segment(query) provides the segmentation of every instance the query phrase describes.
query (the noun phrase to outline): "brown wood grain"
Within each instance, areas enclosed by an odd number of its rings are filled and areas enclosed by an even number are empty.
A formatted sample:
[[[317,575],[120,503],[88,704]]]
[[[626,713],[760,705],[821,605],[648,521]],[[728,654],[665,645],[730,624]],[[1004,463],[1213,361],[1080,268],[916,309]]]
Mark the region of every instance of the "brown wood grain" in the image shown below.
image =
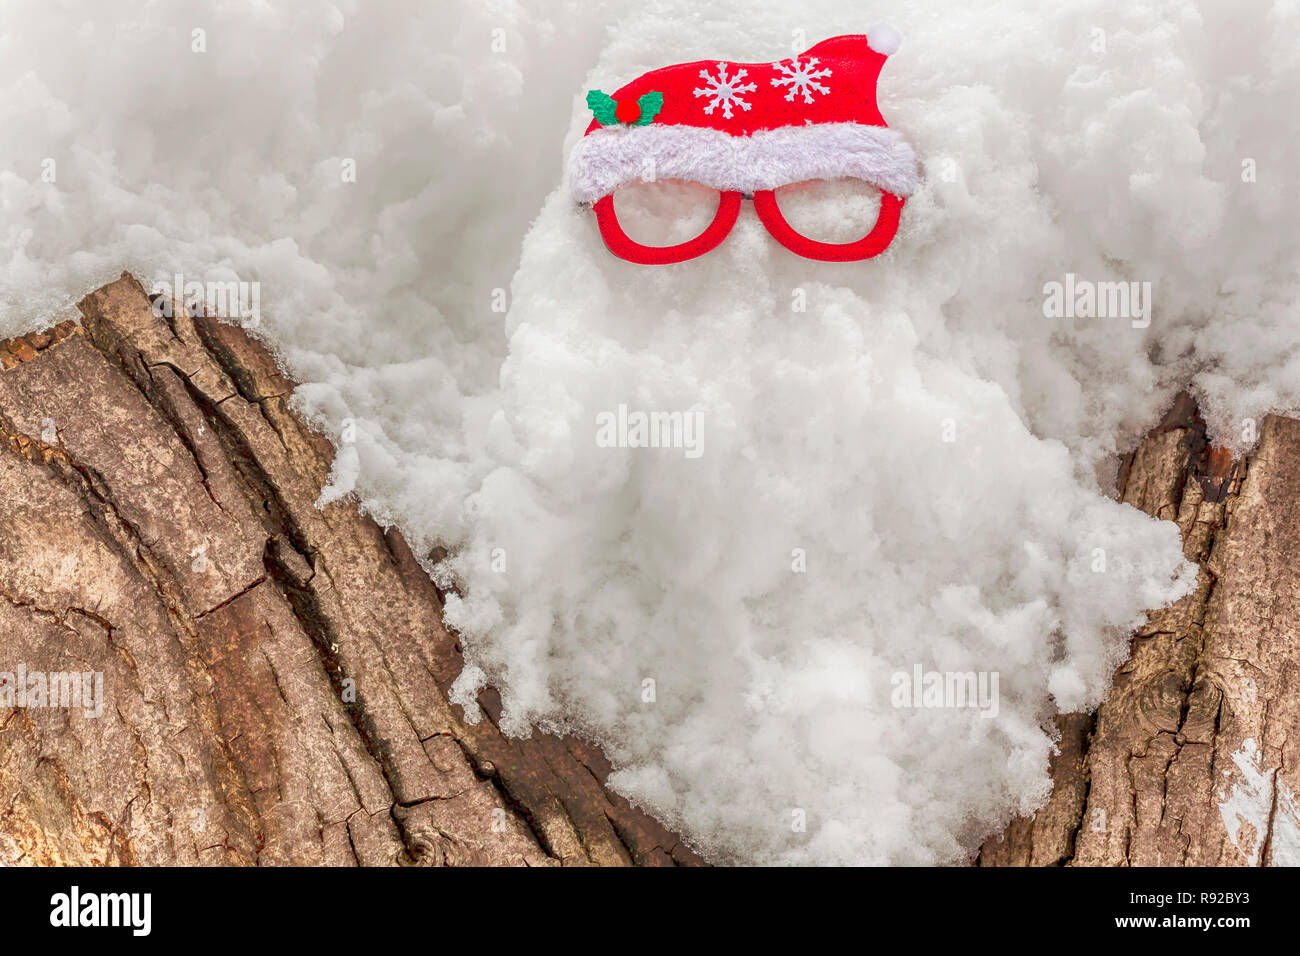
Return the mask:
[[[445,694],[460,667],[459,648],[442,625],[440,596],[397,531],[382,529],[347,501],[314,507],[334,454],[331,443],[305,426],[287,405],[291,387],[266,351],[239,328],[183,314],[157,316],[142,287],[126,275],[80,302],[83,321],[0,345],[0,670],[102,671],[107,702],[99,718],[55,707],[0,710],[0,859],[14,864],[675,864],[702,862],[680,839],[603,787],[609,768],[595,748],[573,738],[507,739],[490,720],[468,726]],[[499,712],[489,692],[482,699],[489,716]]]
[[[500,702],[490,688],[480,698],[488,720],[469,726],[446,694],[460,667],[459,648],[442,625],[440,596],[398,532],[381,528],[346,501],[314,507],[334,453],[330,442],[304,425],[287,405],[292,388],[266,350],[237,327],[187,315],[157,316],[139,283],[127,275],[82,301],[83,320],[0,344],[0,670],[102,671],[108,704],[97,719],[57,708],[0,710],[0,860],[36,864],[522,864],[675,865],[703,862],[679,838],[602,786],[610,768],[598,749],[582,740],[544,735],[514,741],[497,731]],[[1017,819],[980,849],[979,865],[1243,865],[1286,861],[1273,829],[1292,825],[1285,796],[1300,787],[1300,422],[1268,417],[1255,450],[1239,461],[1208,445],[1194,402],[1185,395],[1119,468],[1120,499],[1180,526],[1186,556],[1201,567],[1196,592],[1149,617],[1098,712],[1061,716],[1052,796],[1034,817]],[[1233,758],[1249,740],[1256,745],[1265,813],[1258,833],[1243,823],[1230,836],[1219,805],[1240,775]]]
[[[1171,607],[1150,614],[1147,625],[1132,638],[1132,657],[1116,671],[1111,691],[1095,715],[1067,715],[1057,720],[1063,739],[1053,769],[1055,787],[1050,803],[1032,819],[1017,819],[981,849],[980,865],[1226,866],[1294,864],[1295,809],[1286,799],[1300,784],[1300,422],[1275,416],[1264,419],[1257,447],[1240,461],[1206,444],[1204,425],[1186,394],[1120,468],[1121,500],[1153,515],[1175,521],[1182,532],[1185,556],[1200,566],[1197,590]],[[1251,745],[1257,750],[1260,789],[1255,823],[1235,817],[1228,823],[1219,807],[1244,776],[1233,757]]]

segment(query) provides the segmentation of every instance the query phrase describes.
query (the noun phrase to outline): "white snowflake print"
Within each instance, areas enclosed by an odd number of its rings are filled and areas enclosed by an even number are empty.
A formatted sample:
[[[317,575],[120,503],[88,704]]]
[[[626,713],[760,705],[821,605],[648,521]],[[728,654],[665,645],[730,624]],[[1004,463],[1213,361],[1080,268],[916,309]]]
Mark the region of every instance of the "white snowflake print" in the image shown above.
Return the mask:
[[[783,76],[774,78],[770,81],[774,87],[788,86],[789,88],[784,98],[792,103],[796,95],[801,93],[805,104],[814,103],[813,91],[824,95],[830,92],[829,88],[817,80],[833,75],[829,67],[817,71],[818,58],[814,56],[801,65],[797,56],[788,63],[782,62],[772,64]]]
[[[727,64],[719,62],[717,66],[719,75],[715,77],[711,76],[707,70],[701,70],[699,76],[709,85],[705,88],[695,88],[694,97],[707,96],[711,98],[709,105],[704,107],[705,114],[711,114],[721,104],[724,118],[731,119],[734,106],[738,106],[744,111],[751,110],[751,104],[745,101],[739,94],[757,91],[757,85],[752,82],[743,84],[739,81],[747,75],[747,71],[739,68],[733,77],[727,77]]]

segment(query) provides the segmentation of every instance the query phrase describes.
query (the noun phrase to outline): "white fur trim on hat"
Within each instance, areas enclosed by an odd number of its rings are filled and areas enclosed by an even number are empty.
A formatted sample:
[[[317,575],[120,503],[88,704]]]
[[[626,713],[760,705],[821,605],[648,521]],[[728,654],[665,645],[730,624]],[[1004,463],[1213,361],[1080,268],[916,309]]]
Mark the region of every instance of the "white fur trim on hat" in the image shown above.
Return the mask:
[[[613,192],[618,185],[646,177],[694,181],[722,191],[752,193],[803,181],[849,177],[865,180],[888,192],[905,197],[913,193],[918,181],[916,154],[897,131],[884,127],[845,122],[783,127],[737,136],[706,127],[656,124],[598,129],[585,136],[572,150],[568,167],[571,187],[578,202],[592,202]]]

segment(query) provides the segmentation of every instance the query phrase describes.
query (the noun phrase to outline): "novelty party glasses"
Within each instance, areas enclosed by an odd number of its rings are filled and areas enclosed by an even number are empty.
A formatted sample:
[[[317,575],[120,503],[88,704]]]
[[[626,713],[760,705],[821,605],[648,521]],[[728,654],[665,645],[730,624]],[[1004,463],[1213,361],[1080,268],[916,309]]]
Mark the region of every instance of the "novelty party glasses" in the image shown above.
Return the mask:
[[[826,261],[856,261],[879,255],[895,237],[904,200],[914,191],[918,180],[915,154],[899,133],[886,127],[875,102],[876,83],[886,58],[898,49],[897,33],[881,25],[864,35],[829,38],[793,59],[757,65],[704,60],[650,71],[610,96],[591,90],[586,99],[595,117],[569,157],[569,177],[576,200],[593,204],[601,234],[612,253],[636,264],[668,264],[700,256],[720,244],[737,221],[742,198],[752,197],[759,218],[776,241],[804,258]],[[622,184],[662,179],[691,180],[721,192],[713,222],[695,239],[669,246],[642,245],[626,235],[614,210],[613,191]],[[798,182],[844,177],[862,179],[882,190],[877,223],[864,238],[848,243],[825,243],[804,236],[791,227],[777,204],[775,189]]]

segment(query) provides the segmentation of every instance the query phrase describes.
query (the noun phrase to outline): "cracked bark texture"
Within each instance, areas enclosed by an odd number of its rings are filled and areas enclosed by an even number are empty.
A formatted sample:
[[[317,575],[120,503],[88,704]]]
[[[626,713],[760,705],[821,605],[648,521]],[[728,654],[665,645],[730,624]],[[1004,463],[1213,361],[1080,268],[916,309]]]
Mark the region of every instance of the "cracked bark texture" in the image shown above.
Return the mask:
[[[383,530],[347,503],[313,506],[334,454],[331,444],[296,418],[287,405],[291,388],[265,350],[237,327],[182,313],[159,318],[141,286],[127,274],[81,301],[82,320],[0,345],[0,671],[103,672],[103,716],[56,708],[0,709],[0,862],[12,864],[448,864],[693,864],[701,861],[670,832],[602,786],[610,767],[596,748],[578,739],[542,735],[510,741],[494,725],[500,702],[489,689],[480,699],[490,720],[468,726],[445,694],[460,667],[458,646],[442,625],[440,597],[398,532]]]
[[[1178,603],[1149,615],[1148,623],[1132,640],[1132,657],[1116,671],[1111,691],[1095,715],[1069,714],[1056,720],[1062,738],[1052,768],[1054,788],[1050,801],[1032,818],[1014,820],[1003,834],[985,843],[977,861],[982,865],[1228,866],[1298,864],[1300,822],[1294,796],[1300,782],[1300,421],[1266,417],[1257,447],[1239,462],[1206,445],[1204,426],[1191,399],[1184,395],[1120,469],[1120,500],[1179,525],[1187,558],[1200,566],[1197,589]]]

